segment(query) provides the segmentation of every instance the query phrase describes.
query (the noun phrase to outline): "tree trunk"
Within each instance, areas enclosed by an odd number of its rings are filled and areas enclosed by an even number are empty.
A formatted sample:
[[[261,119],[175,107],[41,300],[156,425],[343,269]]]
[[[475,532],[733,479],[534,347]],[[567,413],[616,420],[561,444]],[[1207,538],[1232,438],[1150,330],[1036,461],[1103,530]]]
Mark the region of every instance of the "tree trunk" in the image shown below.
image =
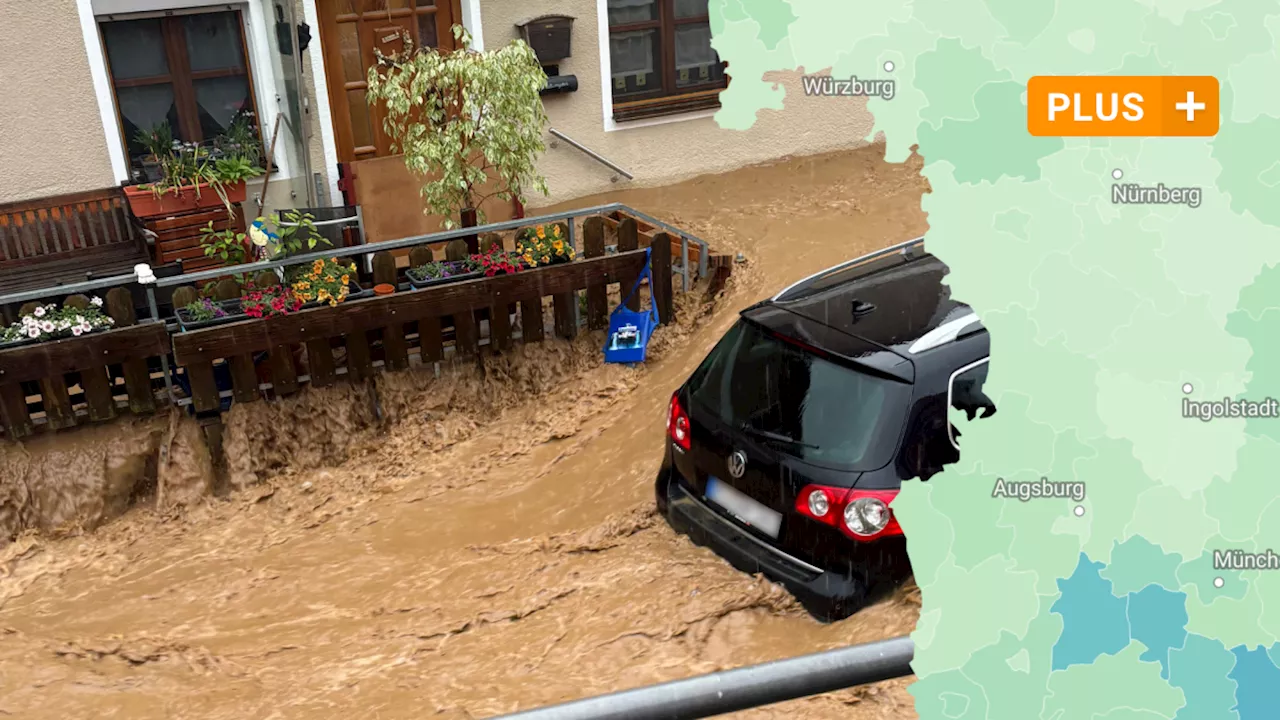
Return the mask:
[[[473,208],[468,207],[461,210],[461,226],[465,228],[468,227],[474,227],[478,226],[477,211]],[[473,234],[464,237],[470,255],[479,253],[479,247],[478,236]]]

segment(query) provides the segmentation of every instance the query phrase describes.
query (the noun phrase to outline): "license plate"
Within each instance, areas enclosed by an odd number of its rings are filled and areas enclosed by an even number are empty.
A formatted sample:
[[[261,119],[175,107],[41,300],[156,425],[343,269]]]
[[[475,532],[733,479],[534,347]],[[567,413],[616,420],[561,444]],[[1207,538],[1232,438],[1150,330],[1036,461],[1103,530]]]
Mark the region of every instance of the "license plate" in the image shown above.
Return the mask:
[[[716,478],[710,477],[707,482],[706,497],[745,524],[759,530],[768,536],[777,539],[783,515],[769,508]]]

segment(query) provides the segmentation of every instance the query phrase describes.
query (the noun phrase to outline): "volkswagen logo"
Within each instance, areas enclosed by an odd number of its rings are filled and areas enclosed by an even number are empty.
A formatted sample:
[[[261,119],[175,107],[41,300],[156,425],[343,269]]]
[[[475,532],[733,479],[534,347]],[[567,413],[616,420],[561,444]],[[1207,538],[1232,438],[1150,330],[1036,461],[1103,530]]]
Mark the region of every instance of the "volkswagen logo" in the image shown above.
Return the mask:
[[[730,474],[733,478],[741,478],[744,473],[747,460],[746,455],[740,450],[729,455],[727,462],[727,467]]]

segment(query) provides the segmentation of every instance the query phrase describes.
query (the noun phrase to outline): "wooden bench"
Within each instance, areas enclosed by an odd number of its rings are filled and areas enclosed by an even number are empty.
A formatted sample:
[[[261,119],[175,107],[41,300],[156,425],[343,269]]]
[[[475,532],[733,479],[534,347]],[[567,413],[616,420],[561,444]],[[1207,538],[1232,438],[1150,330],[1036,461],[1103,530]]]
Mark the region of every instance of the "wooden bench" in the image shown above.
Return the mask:
[[[121,187],[103,189],[0,205],[0,295],[80,282],[93,278],[101,278],[129,273],[137,263],[150,263],[150,255],[144,235],[131,213]]]

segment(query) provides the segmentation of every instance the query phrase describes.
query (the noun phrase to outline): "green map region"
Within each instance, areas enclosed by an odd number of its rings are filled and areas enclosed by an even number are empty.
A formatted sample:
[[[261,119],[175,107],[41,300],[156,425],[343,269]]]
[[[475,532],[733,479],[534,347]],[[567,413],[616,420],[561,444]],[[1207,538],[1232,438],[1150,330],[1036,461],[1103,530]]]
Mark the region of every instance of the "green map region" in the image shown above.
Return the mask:
[[[917,145],[932,192],[923,199],[929,217],[928,250],[947,263],[952,294],[978,311],[993,340],[987,391],[1001,411],[990,419],[957,424],[965,440],[961,461],[926,483],[908,483],[895,503],[923,599],[911,690],[921,719],[1263,720],[1280,717],[1280,569],[1267,564],[1280,546],[1280,420],[1268,417],[1188,416],[1187,404],[1280,398],[1280,2],[1272,0],[884,0],[709,0],[714,46],[733,78],[715,120],[725,129],[746,129],[762,110],[785,108],[788,89],[765,74],[784,72],[895,82],[894,92],[828,99],[871,111],[890,162],[902,162]],[[1027,132],[1026,84],[1036,75],[1208,75],[1219,80],[1221,125],[1209,138],[1035,138]],[[996,479],[1013,481],[1083,482],[1083,500],[993,497]],[[1198,189],[1196,203],[1117,204],[1111,193],[1116,182]]]

